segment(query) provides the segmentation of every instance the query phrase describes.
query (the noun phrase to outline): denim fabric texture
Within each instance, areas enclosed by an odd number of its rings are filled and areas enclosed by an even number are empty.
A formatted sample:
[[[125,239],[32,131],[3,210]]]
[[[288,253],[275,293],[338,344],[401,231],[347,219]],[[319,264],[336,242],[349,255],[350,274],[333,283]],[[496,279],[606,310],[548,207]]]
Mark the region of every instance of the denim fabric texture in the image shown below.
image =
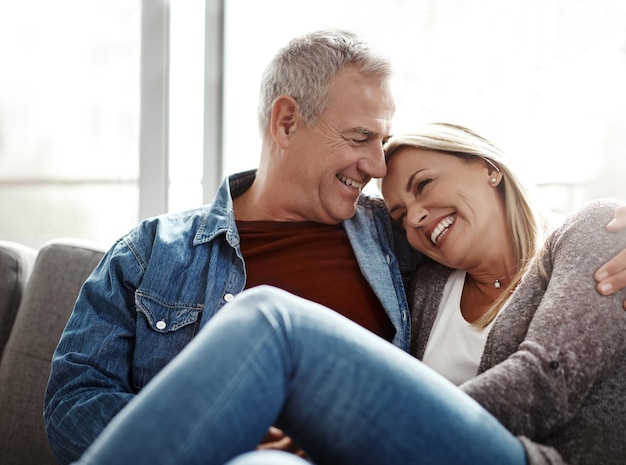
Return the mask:
[[[318,465],[408,465],[421,463],[471,465],[521,465],[525,463],[525,452],[520,441],[476,402],[451,383],[408,354],[335,312],[272,287],[261,286],[241,294],[220,314],[115,418],[79,462],[84,465],[108,465],[112,463],[125,463],[138,465],[195,464],[221,465],[254,449],[267,432],[268,426],[275,423],[298,443]],[[215,352],[222,352],[210,369],[206,368],[207,361]],[[248,456],[242,463],[259,463],[260,457]]]
[[[244,289],[246,277],[231,200],[251,185],[255,175],[254,170],[232,176],[222,183],[213,203],[192,211],[148,219],[115,243],[84,285],[53,358],[51,377],[46,394],[44,415],[47,433],[58,463],[65,464],[77,459],[118,412],[188,344],[205,324],[225,305]],[[363,196],[358,202],[356,215],[343,223],[361,270],[383,305],[396,331],[393,343],[405,351],[409,349],[410,321],[404,286],[421,260],[421,255],[410,251],[402,232],[393,227],[382,199]],[[210,365],[212,360],[209,354],[205,364]]]

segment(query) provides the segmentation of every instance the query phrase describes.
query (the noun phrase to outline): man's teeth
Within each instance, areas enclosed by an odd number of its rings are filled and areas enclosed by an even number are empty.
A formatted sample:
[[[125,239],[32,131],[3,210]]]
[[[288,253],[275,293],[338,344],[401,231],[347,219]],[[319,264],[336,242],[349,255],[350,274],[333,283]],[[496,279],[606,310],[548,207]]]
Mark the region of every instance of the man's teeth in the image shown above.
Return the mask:
[[[353,188],[360,189],[364,186],[364,183],[361,183],[341,175],[337,175],[337,178],[342,182],[348,186]]]
[[[431,234],[430,238],[432,242],[436,245],[446,232],[448,227],[453,224],[455,219],[455,215],[450,215],[442,220],[436,227]]]

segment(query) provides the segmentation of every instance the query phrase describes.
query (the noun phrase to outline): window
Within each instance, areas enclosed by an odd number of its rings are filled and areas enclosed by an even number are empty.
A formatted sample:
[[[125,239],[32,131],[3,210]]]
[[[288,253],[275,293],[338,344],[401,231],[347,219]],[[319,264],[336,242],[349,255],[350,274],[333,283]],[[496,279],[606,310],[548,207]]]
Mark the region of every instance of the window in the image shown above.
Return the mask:
[[[224,174],[257,166],[260,147],[255,114],[258,88],[263,69],[274,53],[291,38],[313,29],[330,27],[354,30],[390,57],[395,67],[395,87],[399,107],[394,120],[395,132],[408,131],[421,122],[446,120],[469,126],[499,142],[512,156],[528,182],[535,184],[550,208],[558,212],[568,212],[591,198],[611,196],[626,200],[626,85],[626,3],[621,0],[593,1],[546,0],[482,1],[453,0],[389,1],[369,0],[349,1],[321,0],[299,4],[297,11],[289,0],[229,0],[226,4],[225,29]]]
[[[472,2],[468,0],[320,0],[299,3],[296,9],[290,0],[57,0],[0,1],[0,56],[3,64],[0,76],[0,240],[12,240],[36,246],[53,237],[71,236],[112,242],[147,215],[195,207],[211,200],[220,181],[225,175],[256,167],[261,146],[255,113],[261,74],[274,53],[292,37],[317,28],[342,28],[356,31],[392,59],[395,67],[394,85],[398,103],[394,132],[408,131],[422,121],[445,120],[467,125],[502,143],[554,212],[569,212],[591,198],[611,196],[626,200],[626,85],[626,3],[622,0],[524,0]],[[377,193],[373,183],[367,191]]]
[[[62,0],[54,1],[21,0],[17,2],[0,2],[0,55],[3,64],[0,76],[0,239],[12,240],[36,246],[53,237],[69,236],[110,241],[134,224],[137,218],[138,184],[139,85],[141,6],[139,1],[121,0]]]

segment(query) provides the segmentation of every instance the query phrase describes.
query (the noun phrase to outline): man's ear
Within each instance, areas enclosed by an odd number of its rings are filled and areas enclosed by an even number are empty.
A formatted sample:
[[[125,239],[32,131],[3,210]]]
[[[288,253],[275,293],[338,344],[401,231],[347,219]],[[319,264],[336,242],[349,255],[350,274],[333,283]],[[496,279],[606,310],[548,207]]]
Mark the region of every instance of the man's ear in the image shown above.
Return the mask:
[[[296,101],[290,96],[280,96],[273,102],[270,124],[272,135],[276,142],[280,147],[285,148],[289,143],[289,138],[295,131],[297,127],[297,110],[298,106]]]

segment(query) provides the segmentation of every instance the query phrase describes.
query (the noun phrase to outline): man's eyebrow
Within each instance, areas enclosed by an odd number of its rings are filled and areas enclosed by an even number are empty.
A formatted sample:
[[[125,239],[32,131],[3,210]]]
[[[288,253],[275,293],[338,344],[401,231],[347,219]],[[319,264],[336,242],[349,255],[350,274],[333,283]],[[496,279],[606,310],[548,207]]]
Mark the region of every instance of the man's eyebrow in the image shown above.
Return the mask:
[[[362,127],[356,127],[351,130],[351,131],[359,133],[364,135],[370,137],[377,134],[375,131]]]

